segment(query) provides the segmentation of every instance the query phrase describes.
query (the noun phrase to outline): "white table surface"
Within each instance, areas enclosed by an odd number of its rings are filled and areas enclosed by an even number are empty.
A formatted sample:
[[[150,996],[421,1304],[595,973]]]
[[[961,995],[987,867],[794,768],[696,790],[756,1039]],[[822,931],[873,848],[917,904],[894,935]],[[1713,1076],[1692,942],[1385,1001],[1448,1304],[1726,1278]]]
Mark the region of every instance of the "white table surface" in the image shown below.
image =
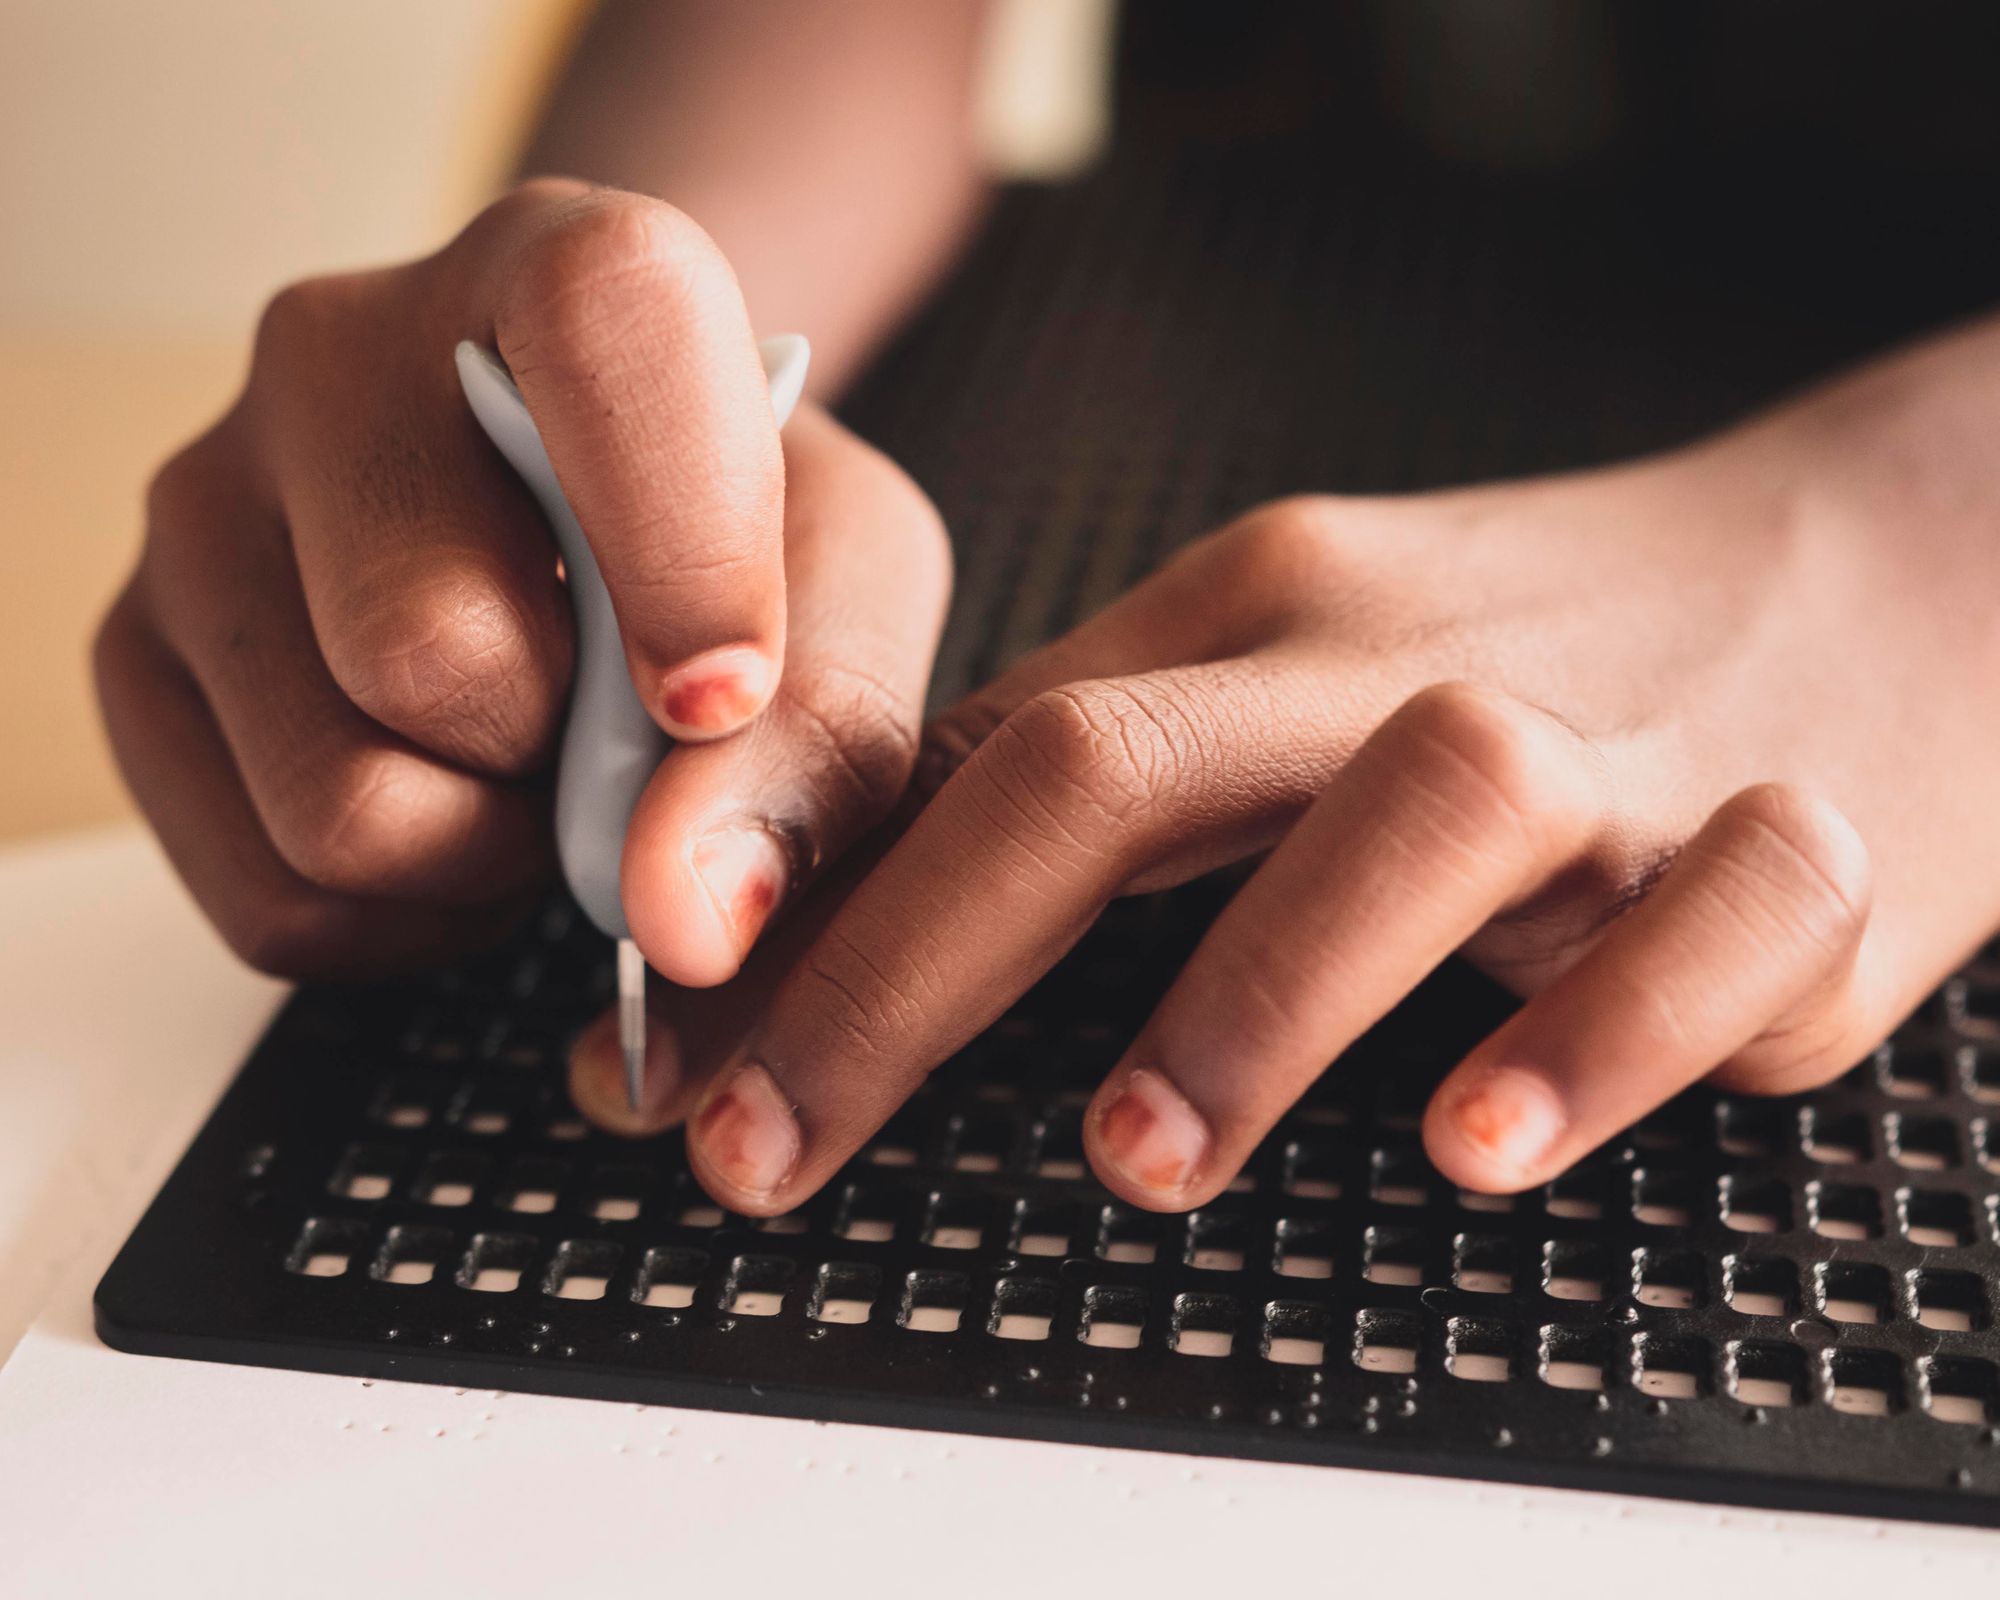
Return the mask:
[[[0,1351],[14,1347],[0,1378],[0,1596],[524,1596],[694,1592],[972,1596],[1245,1593],[1479,1596],[1782,1594],[1826,1600],[1890,1593],[1987,1594],[2000,1576],[2000,1535],[1424,1479],[734,1416],[132,1357],[101,1347],[89,1327],[92,1286],[282,994],[226,956],[142,834],[120,830],[0,852]]]

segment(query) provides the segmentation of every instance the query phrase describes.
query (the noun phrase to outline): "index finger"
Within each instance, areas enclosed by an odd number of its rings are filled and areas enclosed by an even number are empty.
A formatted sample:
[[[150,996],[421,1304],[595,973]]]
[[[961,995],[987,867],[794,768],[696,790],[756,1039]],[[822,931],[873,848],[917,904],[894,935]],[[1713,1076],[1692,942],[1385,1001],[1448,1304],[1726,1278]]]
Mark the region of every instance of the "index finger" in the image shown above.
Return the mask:
[[[490,338],[511,371],[602,572],[640,699],[666,732],[685,741],[720,737],[757,715],[777,685],[784,648],[783,461],[755,341],[734,275],[711,240],[686,216],[657,200],[610,190],[577,190],[557,200],[531,186],[520,215],[495,220],[516,235],[484,258],[481,303],[490,309]]]

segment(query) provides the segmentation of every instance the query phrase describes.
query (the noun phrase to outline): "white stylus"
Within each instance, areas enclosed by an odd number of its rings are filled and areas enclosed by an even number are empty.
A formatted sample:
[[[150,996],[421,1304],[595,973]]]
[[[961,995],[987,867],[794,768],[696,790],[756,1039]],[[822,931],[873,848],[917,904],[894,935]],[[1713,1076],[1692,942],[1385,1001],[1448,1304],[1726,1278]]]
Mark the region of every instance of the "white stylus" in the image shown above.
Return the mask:
[[[558,855],[568,885],[591,922],[618,943],[619,1030],[629,1103],[639,1105],[645,1062],[645,963],[630,935],[620,893],[620,865],[627,828],[641,793],[672,742],[642,705],[630,677],[613,608],[589,543],[567,503],[526,405],[500,359],[468,341],[456,347],[456,362],[466,399],[483,430],[534,494],[561,553],[576,623],[575,680],[559,758],[555,814]],[[782,334],[759,343],[774,416],[781,429],[800,396],[811,354],[805,337]]]

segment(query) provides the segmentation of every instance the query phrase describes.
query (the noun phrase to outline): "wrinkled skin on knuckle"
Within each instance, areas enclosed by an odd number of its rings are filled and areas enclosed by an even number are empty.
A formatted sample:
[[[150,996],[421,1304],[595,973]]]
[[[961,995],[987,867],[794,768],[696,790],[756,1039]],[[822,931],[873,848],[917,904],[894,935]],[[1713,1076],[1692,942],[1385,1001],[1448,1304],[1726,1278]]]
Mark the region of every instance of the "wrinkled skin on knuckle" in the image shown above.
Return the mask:
[[[814,753],[805,764],[810,779],[831,786],[836,809],[853,813],[863,826],[885,817],[903,793],[916,759],[918,709],[883,680],[858,667],[823,661],[808,669],[792,671],[786,678],[784,712]]]
[[[267,820],[274,845],[287,864],[311,885],[353,895],[393,894],[409,872],[423,868],[437,853],[454,845],[452,818],[435,807],[429,776],[408,757],[394,751],[368,750],[326,768],[291,774]]]
[[[642,314],[655,315],[662,303],[673,307],[676,322],[695,322],[730,309],[734,278],[712,241],[686,216],[664,203],[601,189],[554,204],[518,244],[510,260],[496,320],[501,354],[515,374],[539,373],[560,384],[589,382],[602,352],[617,348],[621,331]]]
[[[500,580],[469,558],[415,572],[393,571],[351,593],[344,617],[329,632],[328,664],[343,692],[370,717],[424,746],[511,776],[529,773],[544,761],[560,721],[568,675],[568,652],[534,636]]]
[[[1851,954],[1867,924],[1871,895],[1868,853],[1858,834],[1839,811],[1823,799],[1790,785],[1764,784],[1742,792],[1724,804],[1717,816],[1724,832],[1716,845],[1719,859],[1728,863],[1744,894],[1756,903],[1764,916],[1802,946],[1819,951],[1829,962]]]
[[[1172,782],[1180,760],[1160,720],[1122,686],[1084,683],[1041,693],[1016,710],[982,746],[978,765],[987,785],[1011,819],[1010,832],[1064,849],[1093,850],[1103,834],[1116,838]]]
[[[837,1037],[843,1048],[863,1062],[892,1059],[898,1042],[920,1027],[922,1016],[942,998],[942,986],[925,973],[921,959],[895,931],[850,926],[837,919],[812,945],[798,968],[797,983],[814,995],[814,1021]]]
[[[355,273],[302,279],[279,290],[262,310],[254,337],[247,395],[259,395],[274,384],[281,385],[337,370],[342,363],[352,364],[355,337],[372,319],[374,294],[386,273]]]

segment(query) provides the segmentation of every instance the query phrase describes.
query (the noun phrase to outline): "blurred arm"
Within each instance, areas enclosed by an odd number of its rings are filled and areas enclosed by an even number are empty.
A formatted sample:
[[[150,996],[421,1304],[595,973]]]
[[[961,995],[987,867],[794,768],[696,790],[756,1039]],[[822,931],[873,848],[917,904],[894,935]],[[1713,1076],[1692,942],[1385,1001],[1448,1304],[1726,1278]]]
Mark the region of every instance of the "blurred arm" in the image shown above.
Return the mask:
[[[662,197],[689,214],[716,239],[736,271],[758,329],[804,331],[814,342],[813,390],[834,394],[949,264],[979,212],[984,190],[974,145],[971,103],[986,0],[602,0],[523,158],[523,173],[563,173]]]

